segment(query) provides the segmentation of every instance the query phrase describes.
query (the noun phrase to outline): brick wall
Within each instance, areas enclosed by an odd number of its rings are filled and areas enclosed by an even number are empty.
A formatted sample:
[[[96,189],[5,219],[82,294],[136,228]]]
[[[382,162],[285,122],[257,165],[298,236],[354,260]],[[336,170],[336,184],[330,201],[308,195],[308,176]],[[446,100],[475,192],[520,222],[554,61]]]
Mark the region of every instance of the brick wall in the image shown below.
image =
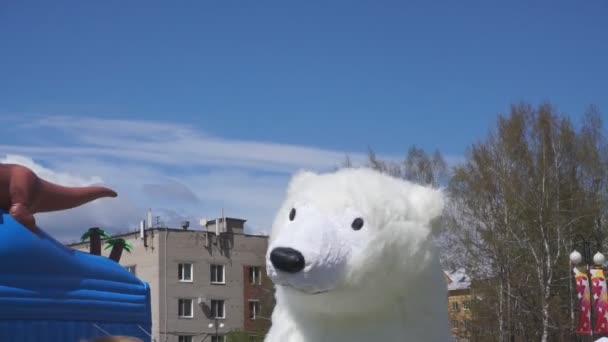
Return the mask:
[[[264,265],[254,265],[259,268],[261,276],[261,285],[255,284],[251,284],[250,279],[250,271],[253,266],[243,266],[243,294],[244,301],[243,305],[244,309],[244,330],[255,335],[261,335],[268,331],[270,327],[270,317],[274,305],[273,290],[273,286],[266,274]],[[257,319],[250,319],[250,308],[249,301],[251,300],[258,300],[260,304],[260,311]]]

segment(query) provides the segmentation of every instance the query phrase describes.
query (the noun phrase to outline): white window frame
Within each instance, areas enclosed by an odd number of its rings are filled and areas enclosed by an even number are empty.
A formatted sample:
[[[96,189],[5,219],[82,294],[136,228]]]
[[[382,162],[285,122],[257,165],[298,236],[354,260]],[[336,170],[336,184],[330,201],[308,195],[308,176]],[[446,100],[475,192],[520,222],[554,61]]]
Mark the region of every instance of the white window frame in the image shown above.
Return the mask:
[[[261,305],[259,300],[257,299],[250,299],[249,301],[248,299],[249,311],[249,318],[250,320],[254,320],[258,319],[259,313],[260,310],[261,312]],[[254,304],[253,307],[253,308],[255,312],[252,312],[252,303],[258,303],[257,304],[257,310],[255,310],[256,305]]]
[[[252,285],[262,285],[262,278],[261,267],[259,266],[250,266],[249,277],[249,283]]]
[[[192,283],[194,278],[193,274],[194,270],[193,263],[189,262],[181,262],[179,263],[178,264],[178,278],[179,282],[181,282]],[[185,265],[189,265],[190,269],[190,279],[185,279],[184,276],[185,273],[183,269]],[[180,275],[180,268],[181,270],[181,278]]]
[[[226,271],[225,265],[221,264],[210,264],[210,269],[209,267],[210,273],[210,280],[211,284],[218,284],[222,285],[226,284],[226,279],[225,275]],[[217,279],[217,267],[221,267],[221,273],[222,281],[214,281],[213,279],[213,275],[215,274]]]
[[[191,298],[178,298],[178,317],[181,318],[194,318],[194,300]],[[190,316],[180,315],[180,308],[182,307],[181,302],[184,301],[190,301]]]
[[[192,342],[193,340],[193,336],[189,335],[179,335],[178,338],[178,342]]]
[[[211,301],[211,305],[210,305],[212,317],[214,319],[226,319],[226,304],[225,300],[221,299],[212,299]],[[223,316],[217,316],[217,306],[215,307],[215,311],[213,303],[215,302],[220,302],[221,304]]]

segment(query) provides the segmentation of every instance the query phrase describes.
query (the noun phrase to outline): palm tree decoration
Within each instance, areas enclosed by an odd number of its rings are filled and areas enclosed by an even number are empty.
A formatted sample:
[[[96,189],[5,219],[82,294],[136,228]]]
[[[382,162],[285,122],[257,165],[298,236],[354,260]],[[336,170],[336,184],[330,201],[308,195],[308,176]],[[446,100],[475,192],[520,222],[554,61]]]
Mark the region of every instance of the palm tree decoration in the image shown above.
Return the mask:
[[[110,236],[103,230],[98,227],[91,227],[86,233],[82,235],[81,240],[83,241],[90,240],[90,254],[101,255],[101,238],[110,238]]]
[[[123,250],[125,250],[130,253],[132,249],[132,245],[128,243],[125,239],[121,238],[112,238],[106,242],[107,246],[105,249],[112,248],[109,258],[113,260],[118,263],[121,257]]]

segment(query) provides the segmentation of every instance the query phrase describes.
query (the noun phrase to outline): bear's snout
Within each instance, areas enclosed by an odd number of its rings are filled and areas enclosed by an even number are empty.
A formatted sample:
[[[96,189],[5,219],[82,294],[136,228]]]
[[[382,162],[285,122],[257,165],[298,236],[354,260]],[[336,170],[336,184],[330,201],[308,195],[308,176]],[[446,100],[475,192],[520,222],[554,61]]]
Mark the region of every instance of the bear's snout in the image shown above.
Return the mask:
[[[275,268],[281,271],[292,273],[296,273],[302,270],[305,266],[305,260],[303,255],[298,251],[292,248],[282,247],[278,247],[273,249],[270,255],[270,260]]]

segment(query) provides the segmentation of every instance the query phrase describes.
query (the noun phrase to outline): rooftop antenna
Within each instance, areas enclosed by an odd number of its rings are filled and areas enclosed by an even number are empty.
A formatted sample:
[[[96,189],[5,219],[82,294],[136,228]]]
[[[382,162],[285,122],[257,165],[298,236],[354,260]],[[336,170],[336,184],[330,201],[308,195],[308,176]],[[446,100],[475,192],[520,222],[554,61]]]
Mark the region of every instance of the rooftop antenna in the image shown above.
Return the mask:
[[[224,212],[224,208],[222,208],[222,213],[223,225],[222,230],[223,232],[227,232],[227,228],[226,219]]]
[[[151,208],[149,208],[147,218],[147,228],[151,228],[153,227],[152,218],[152,213]]]
[[[142,239],[144,243],[144,247],[147,247],[146,230],[146,222],[145,220],[141,220],[140,223],[140,239]]]
[[[199,223],[204,229],[207,233],[208,234],[204,234],[205,243],[205,247],[209,248],[210,238],[208,233],[209,229],[207,225],[208,223],[207,219],[205,219],[204,217],[200,219]]]
[[[145,220],[141,220],[140,223],[140,228],[139,226],[140,234],[140,238],[143,239],[144,237],[144,232],[146,228]]]

